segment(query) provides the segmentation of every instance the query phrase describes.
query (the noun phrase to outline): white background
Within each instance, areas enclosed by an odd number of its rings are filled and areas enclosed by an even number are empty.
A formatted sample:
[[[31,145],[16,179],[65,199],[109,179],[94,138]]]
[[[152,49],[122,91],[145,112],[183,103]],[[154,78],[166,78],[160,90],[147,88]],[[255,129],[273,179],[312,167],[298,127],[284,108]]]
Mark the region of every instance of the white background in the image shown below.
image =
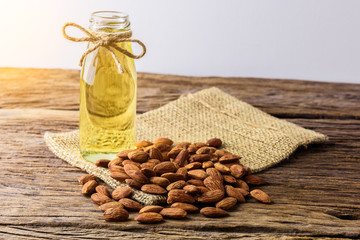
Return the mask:
[[[87,27],[89,16],[93,11],[106,10],[115,10],[129,12],[134,36],[147,44],[148,52],[144,58],[136,61],[137,71],[160,73],[201,76],[227,76],[250,77],[283,78],[323,81],[360,83],[360,1],[350,0],[204,0],[76,0],[58,1],[38,0],[0,0],[0,67],[76,68],[80,56],[87,45],[80,43],[71,42],[62,38],[61,27],[65,22],[71,21]]]

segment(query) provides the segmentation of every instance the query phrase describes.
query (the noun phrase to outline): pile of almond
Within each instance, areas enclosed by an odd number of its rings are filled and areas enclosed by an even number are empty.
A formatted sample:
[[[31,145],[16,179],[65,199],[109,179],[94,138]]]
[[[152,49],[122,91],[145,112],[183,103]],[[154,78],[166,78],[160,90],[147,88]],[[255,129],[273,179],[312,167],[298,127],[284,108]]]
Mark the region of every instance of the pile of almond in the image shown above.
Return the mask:
[[[95,202],[104,213],[104,220],[109,221],[123,221],[129,218],[129,211],[138,211],[139,215],[134,219],[141,223],[154,223],[163,221],[163,218],[180,219],[186,217],[188,213],[198,212],[201,206],[200,213],[207,217],[223,217],[228,215],[227,210],[232,209],[238,202],[243,204],[250,195],[261,203],[271,203],[269,196],[261,190],[257,189],[250,191],[249,186],[257,186],[267,183],[263,178],[251,174],[251,170],[239,163],[241,157],[220,149],[222,142],[219,138],[213,138],[204,143],[181,142],[173,147],[173,141],[167,138],[159,138],[152,142],[142,141],[135,144],[136,149],[125,150],[118,153],[116,158],[112,160],[104,159],[99,160],[94,164],[100,167],[109,168],[111,177],[119,181],[127,183],[128,187],[119,187],[111,193],[105,186],[99,185],[94,175],[87,174],[81,177],[78,181],[83,184],[82,193],[86,195],[91,195],[91,199]],[[151,194],[167,195],[167,202],[170,207],[156,206],[144,206],[130,198],[133,192],[132,188]]]

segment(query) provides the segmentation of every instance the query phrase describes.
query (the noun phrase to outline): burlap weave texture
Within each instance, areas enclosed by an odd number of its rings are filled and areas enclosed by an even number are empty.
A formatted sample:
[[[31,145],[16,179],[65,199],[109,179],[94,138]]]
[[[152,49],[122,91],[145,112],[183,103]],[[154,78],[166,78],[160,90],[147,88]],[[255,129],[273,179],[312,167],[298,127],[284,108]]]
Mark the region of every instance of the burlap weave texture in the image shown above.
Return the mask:
[[[292,123],[274,117],[254,107],[231,96],[216,88],[210,88],[192,94],[188,94],[155,110],[137,116],[136,129],[136,140],[153,140],[160,137],[168,137],[176,143],[184,141],[195,142],[203,142],[214,137],[222,139],[224,149],[242,157],[241,163],[251,168],[253,172],[261,171],[270,167],[289,157],[299,146],[306,146],[311,143],[320,143],[328,140],[325,135],[301,127]],[[67,133],[45,133],[45,139],[50,149],[58,156],[71,164],[97,176],[114,188],[124,185],[108,176],[108,170],[97,167],[82,158],[78,148],[78,130]],[[164,201],[166,197],[147,194],[136,190],[133,198],[145,204],[158,204]]]

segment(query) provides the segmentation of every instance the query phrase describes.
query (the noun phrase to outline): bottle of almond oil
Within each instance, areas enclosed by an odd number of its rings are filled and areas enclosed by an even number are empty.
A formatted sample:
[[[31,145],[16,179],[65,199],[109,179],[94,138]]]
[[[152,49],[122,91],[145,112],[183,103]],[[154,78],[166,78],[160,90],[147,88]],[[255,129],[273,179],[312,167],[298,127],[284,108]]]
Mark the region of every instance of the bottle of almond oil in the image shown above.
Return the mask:
[[[79,145],[81,153],[86,160],[93,162],[102,158],[112,159],[121,150],[134,147],[135,137],[136,98],[137,94],[137,79],[134,62],[134,59],[127,56],[118,51],[113,51],[121,65],[122,71],[119,71],[118,67],[111,52],[104,47],[100,47],[85,56],[81,73],[80,86],[80,117],[79,128],[80,132],[79,141]],[[120,12],[107,11],[93,13],[90,18],[90,31],[114,34],[122,32],[130,31],[130,24],[128,15]],[[132,53],[130,42],[118,42],[116,45]],[[90,42],[87,48],[91,48],[94,44]]]

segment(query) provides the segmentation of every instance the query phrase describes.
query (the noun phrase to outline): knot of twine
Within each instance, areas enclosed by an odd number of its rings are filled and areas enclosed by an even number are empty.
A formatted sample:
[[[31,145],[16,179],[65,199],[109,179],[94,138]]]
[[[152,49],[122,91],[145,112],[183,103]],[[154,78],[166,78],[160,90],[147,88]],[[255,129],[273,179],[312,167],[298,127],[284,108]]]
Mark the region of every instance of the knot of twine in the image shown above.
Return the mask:
[[[106,48],[112,56],[118,68],[119,72],[123,72],[122,69],[121,64],[119,60],[114,52],[112,48],[133,59],[138,59],[144,56],[146,52],[146,48],[144,44],[139,40],[135,39],[131,39],[132,33],[131,31],[122,32],[116,33],[111,33],[90,31],[86,29],[75,23],[68,22],[70,23],[65,23],[62,29],[63,36],[67,39],[76,42],[89,42],[93,43],[93,46],[89,47],[82,55],[79,62],[79,66],[83,66],[83,62],[85,57],[90,53],[96,50],[97,48],[102,47]],[[142,51],[139,55],[135,55],[123,48],[115,44],[121,42],[133,42],[138,44],[142,47]],[[69,36],[65,31],[68,26],[74,27],[84,32],[88,36],[78,38]]]

